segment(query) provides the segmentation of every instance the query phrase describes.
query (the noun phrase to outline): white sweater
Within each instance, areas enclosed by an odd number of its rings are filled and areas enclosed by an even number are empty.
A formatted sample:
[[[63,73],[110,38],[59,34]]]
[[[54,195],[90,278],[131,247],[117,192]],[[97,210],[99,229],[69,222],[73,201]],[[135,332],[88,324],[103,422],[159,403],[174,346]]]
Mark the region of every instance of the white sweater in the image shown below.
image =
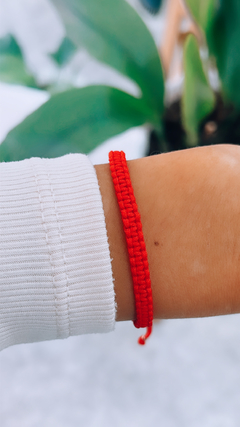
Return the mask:
[[[71,154],[55,159],[47,159],[33,158],[17,162],[0,163],[0,350],[14,344],[62,338],[85,333],[106,332],[113,330],[115,322],[115,304],[111,262],[101,197],[95,170],[87,157],[80,154]]]

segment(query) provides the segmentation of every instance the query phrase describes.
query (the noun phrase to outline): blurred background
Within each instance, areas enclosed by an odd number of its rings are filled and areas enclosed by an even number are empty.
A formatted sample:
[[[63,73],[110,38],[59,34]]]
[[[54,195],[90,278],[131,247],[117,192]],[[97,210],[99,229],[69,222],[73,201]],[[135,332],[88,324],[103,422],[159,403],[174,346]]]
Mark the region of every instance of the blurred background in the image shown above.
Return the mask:
[[[111,427],[175,426],[208,427],[238,427],[240,418],[240,315],[211,318],[162,321],[155,323],[153,333],[145,348],[136,344],[139,333],[130,322],[117,323],[115,332],[109,334],[72,337],[66,340],[20,345],[8,348],[0,353],[0,426],[5,427]],[[160,100],[157,106],[149,100],[146,87],[145,95],[146,102],[140,106],[146,115],[138,122],[135,118],[126,125],[124,130],[109,138],[104,134],[95,143],[94,149],[87,149],[84,144],[78,151],[87,151],[94,164],[107,162],[109,149],[123,149],[129,159],[145,156],[149,151],[160,152],[175,148],[166,133],[175,126],[177,134],[185,131],[185,136],[176,149],[196,145],[196,134],[200,132],[204,141],[209,137],[212,144],[220,126],[211,94],[224,90],[224,111],[238,128],[238,99],[231,99],[231,83],[226,82],[223,69],[210,66],[208,70],[199,65],[201,60],[208,60],[208,53],[201,39],[202,35],[188,15],[178,11],[177,3],[173,4],[173,18],[169,18],[170,1],[163,1],[158,12],[157,2],[146,2],[145,7],[136,0],[131,0],[131,5],[149,30],[155,43],[154,47],[144,34],[137,34],[143,49],[162,52],[164,90],[155,97],[164,97],[164,113]],[[32,122],[23,122],[27,117],[50,99],[68,92],[69,88],[82,88],[90,85],[105,85],[120,89],[139,100],[144,88],[120,71],[90,54],[86,47],[76,49],[70,59],[61,65],[51,55],[57,52],[66,32],[62,16],[50,0],[0,0],[0,40],[10,33],[21,48],[26,68],[35,81],[13,74],[22,64],[14,62],[4,62],[4,44],[0,45],[0,133],[1,146],[11,147],[0,150],[1,160],[18,160],[12,156],[21,152],[17,141],[33,140],[32,123],[41,123],[41,114],[32,118]],[[201,100],[195,106],[191,94],[197,96],[193,89],[198,81],[208,89],[203,112]],[[199,55],[194,48],[194,42],[190,38],[184,52],[183,42],[189,34],[194,34],[199,44]],[[183,127],[179,126],[179,97],[184,97]],[[42,155],[36,151],[26,144],[23,156]],[[184,78],[187,71],[193,87],[185,89]],[[167,35],[169,26],[177,30],[173,41]],[[154,108],[161,112],[161,126],[157,121]],[[10,75],[22,82],[6,82]],[[185,64],[189,62],[187,70],[181,66],[185,53]],[[189,118],[189,102],[194,115]],[[46,157],[51,156],[46,144]],[[190,64],[199,64],[196,71]],[[204,17],[203,29],[208,28]],[[211,6],[212,2],[202,2]]]
[[[12,34],[21,48],[25,64],[36,80],[40,90],[22,84],[18,85],[14,82],[15,74],[13,70],[18,67],[14,63],[4,64],[4,58],[0,67],[0,142],[4,141],[9,131],[24,120],[32,112],[49,99],[49,92],[42,89],[56,86],[60,91],[71,86],[80,87],[97,84],[108,85],[125,90],[136,96],[139,95],[139,89],[134,82],[113,68],[93,57],[84,47],[77,50],[67,63],[60,68],[50,55],[58,50],[65,33],[64,25],[52,2],[47,0],[0,0],[0,39]],[[128,159],[132,159],[143,156],[147,150],[148,138],[148,130],[144,125],[130,130],[125,133],[107,141],[91,153],[91,158],[95,164],[108,162],[108,153],[110,149],[124,149]],[[166,8],[164,1],[159,14],[155,16],[145,10],[138,0],[129,0],[130,4],[135,7],[150,29],[156,42],[160,41],[164,26],[163,16]],[[7,81],[6,74],[14,73],[9,79],[15,85],[3,83]],[[1,74],[1,65],[3,70]]]

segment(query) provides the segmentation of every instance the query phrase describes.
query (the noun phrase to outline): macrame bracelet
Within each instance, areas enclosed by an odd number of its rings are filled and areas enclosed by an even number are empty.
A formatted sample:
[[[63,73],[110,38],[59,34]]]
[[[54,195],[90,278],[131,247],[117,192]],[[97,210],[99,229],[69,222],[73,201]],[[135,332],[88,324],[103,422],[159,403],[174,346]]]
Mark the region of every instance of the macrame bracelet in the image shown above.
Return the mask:
[[[126,238],[131,270],[135,300],[136,319],[133,323],[136,328],[147,328],[146,334],[141,336],[138,341],[140,345],[144,345],[146,340],[150,335],[152,330],[153,314],[153,303],[150,276],[146,248],[143,235],[141,220],[131,183],[130,176],[124,152],[112,151],[109,154],[110,169],[123,223],[123,226]]]

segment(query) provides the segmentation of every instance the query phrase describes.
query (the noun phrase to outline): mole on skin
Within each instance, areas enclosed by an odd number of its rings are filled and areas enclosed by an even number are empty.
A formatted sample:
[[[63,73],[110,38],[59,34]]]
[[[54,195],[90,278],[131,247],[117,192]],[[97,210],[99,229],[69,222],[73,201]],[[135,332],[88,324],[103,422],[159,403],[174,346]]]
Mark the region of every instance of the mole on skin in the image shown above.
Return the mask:
[[[157,246],[159,246],[159,242],[158,241],[154,241],[154,245]]]

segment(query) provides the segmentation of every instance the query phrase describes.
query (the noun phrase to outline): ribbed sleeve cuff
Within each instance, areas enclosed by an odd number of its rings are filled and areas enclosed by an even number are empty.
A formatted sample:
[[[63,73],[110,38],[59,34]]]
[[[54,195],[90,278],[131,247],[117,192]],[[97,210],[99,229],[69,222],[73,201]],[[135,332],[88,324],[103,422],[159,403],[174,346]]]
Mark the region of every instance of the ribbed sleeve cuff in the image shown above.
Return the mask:
[[[87,157],[80,154],[71,154],[55,159],[47,159],[33,158],[17,162],[0,163],[0,350],[13,344],[61,338],[85,333],[106,332],[114,330],[115,318],[115,305],[111,263],[102,202],[95,170]]]

